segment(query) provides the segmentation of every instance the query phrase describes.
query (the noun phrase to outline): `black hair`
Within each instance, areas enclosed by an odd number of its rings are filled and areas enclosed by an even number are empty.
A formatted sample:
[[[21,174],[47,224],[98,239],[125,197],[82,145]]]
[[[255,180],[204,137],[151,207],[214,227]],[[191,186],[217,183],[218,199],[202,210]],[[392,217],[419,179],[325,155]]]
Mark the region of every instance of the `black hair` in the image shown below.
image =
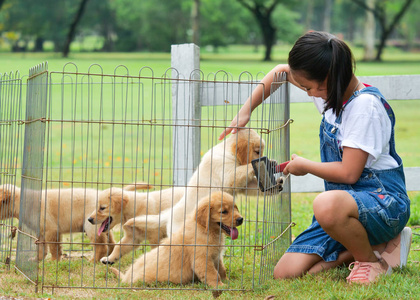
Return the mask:
[[[327,96],[325,110],[332,108],[334,113],[338,116],[342,108],[343,102],[343,96],[347,88],[354,73],[355,67],[355,61],[351,51],[347,44],[333,35],[325,32],[311,31],[302,36],[297,40],[289,53],[288,63],[292,71],[301,71],[306,79],[310,80],[314,80],[321,84],[327,78]]]

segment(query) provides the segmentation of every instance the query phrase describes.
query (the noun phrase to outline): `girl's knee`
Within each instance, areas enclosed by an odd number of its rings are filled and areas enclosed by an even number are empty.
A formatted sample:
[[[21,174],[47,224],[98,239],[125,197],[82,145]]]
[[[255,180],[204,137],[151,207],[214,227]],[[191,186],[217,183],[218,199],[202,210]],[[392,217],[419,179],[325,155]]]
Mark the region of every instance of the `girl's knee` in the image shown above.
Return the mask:
[[[342,191],[328,191],[320,194],[314,199],[313,206],[314,213],[315,217],[320,224],[324,229],[336,226],[336,225],[341,223],[343,219],[347,218],[354,213],[353,212],[354,208],[357,213],[357,206],[354,200],[351,195],[346,192]]]
[[[282,257],[277,264],[274,269],[273,275],[275,279],[285,279],[296,278],[301,276],[305,274],[314,263],[319,260],[318,256],[314,255],[310,255],[301,253],[285,253]]]
[[[274,279],[285,279],[297,277],[292,273],[290,271],[290,266],[288,267],[284,266],[284,267],[277,264],[275,268],[273,273]]]

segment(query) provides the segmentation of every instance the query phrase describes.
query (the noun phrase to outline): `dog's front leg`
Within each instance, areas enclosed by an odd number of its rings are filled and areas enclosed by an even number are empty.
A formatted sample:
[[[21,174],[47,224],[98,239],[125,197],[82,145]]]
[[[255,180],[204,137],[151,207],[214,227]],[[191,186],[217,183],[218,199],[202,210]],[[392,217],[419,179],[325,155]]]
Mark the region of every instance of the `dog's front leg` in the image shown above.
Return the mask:
[[[38,261],[42,261],[47,255],[47,251],[48,247],[46,247],[45,242],[45,238],[41,235],[39,239],[38,248]],[[36,260],[36,258],[32,258],[31,260]]]
[[[114,248],[112,252],[109,256],[100,258],[100,261],[105,264],[113,264],[123,256],[131,251],[133,251],[138,248],[138,244],[144,240],[145,233],[143,229],[136,226],[134,226],[134,219],[130,219],[130,220],[126,222],[123,226],[124,236],[120,241]]]
[[[98,262],[103,257],[109,253],[107,243],[108,239],[107,235],[109,234],[104,232],[100,234],[102,235],[96,237],[96,243],[94,246],[94,255],[92,259],[92,261]],[[110,233],[109,233],[110,235],[112,234]]]
[[[53,260],[61,261],[62,253],[60,242],[61,241],[60,236],[58,236],[56,231],[51,231],[53,232],[47,232],[45,238],[46,243],[48,244],[50,253],[51,253],[52,259]],[[44,257],[45,258],[46,254],[47,254],[45,250]]]
[[[246,187],[248,183],[252,181],[255,177],[255,173],[251,163],[250,163],[246,165],[241,165],[237,167],[234,175],[233,182],[235,183],[236,187]]]
[[[226,273],[226,269],[223,262],[222,256],[220,256],[218,260],[215,262],[215,266],[216,270],[218,267],[219,274],[221,278],[221,280],[225,280],[227,277]]]
[[[207,263],[206,264],[206,260],[205,255],[203,261],[198,261],[197,259],[195,266],[195,273],[199,280],[204,283],[214,288],[218,288],[223,286],[223,284],[221,280],[221,277],[215,267],[214,263],[211,259],[207,259]]]

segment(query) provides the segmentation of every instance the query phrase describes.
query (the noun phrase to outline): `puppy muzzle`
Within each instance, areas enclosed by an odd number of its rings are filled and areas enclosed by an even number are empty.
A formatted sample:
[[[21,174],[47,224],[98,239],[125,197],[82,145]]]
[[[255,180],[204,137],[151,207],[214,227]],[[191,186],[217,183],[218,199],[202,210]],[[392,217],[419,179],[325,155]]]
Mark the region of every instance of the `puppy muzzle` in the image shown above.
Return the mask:
[[[243,217],[240,217],[236,219],[236,226],[238,226],[242,224],[243,222]]]

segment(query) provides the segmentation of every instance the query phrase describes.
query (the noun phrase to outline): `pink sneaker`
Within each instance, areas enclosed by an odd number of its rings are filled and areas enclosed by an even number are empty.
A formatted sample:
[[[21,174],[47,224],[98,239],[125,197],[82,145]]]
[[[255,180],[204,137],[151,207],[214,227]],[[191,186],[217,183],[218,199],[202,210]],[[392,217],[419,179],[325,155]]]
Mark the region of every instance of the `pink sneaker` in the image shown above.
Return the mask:
[[[356,261],[350,264],[349,268],[351,271],[350,275],[346,278],[348,283],[353,284],[351,283],[364,284],[369,284],[375,281],[379,275],[383,274],[388,275],[392,273],[392,269],[391,268],[384,259],[382,259],[378,252],[374,251],[375,254],[379,261],[377,262],[360,262]]]
[[[400,267],[406,266],[410,249],[412,238],[412,231],[410,227],[405,227],[402,232],[395,237],[395,238],[388,242],[384,251],[381,255],[383,259],[385,259],[388,264],[391,268]]]

